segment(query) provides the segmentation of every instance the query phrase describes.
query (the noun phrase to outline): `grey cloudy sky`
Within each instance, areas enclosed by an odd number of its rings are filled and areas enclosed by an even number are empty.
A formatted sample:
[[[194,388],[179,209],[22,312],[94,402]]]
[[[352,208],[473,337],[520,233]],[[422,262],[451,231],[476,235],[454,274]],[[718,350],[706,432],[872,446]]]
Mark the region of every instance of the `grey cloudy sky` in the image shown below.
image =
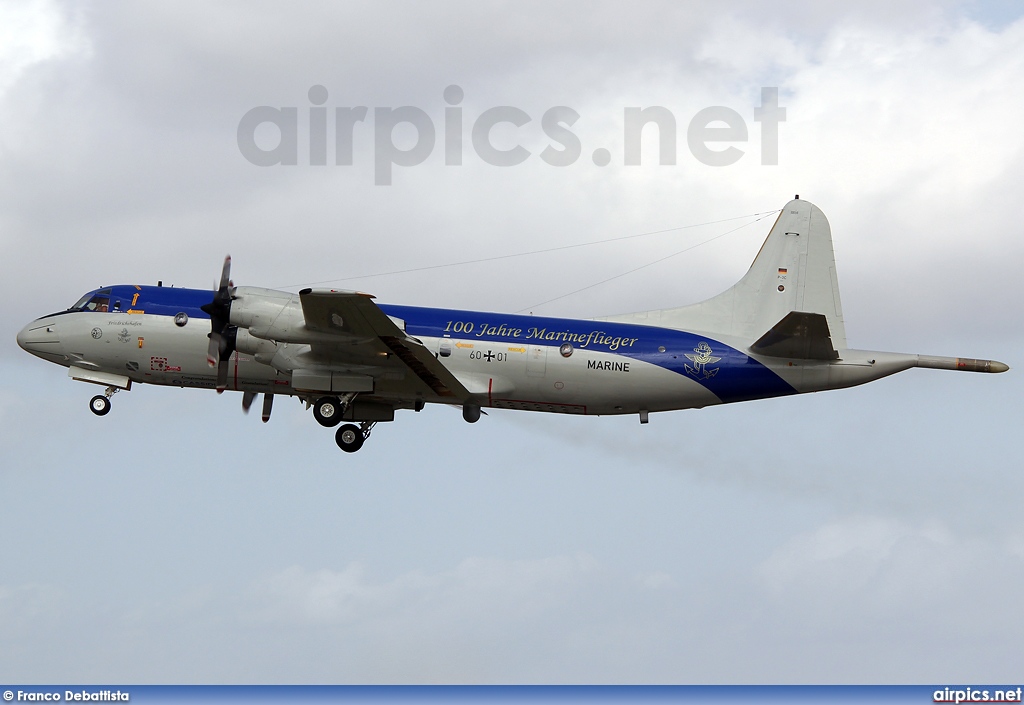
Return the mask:
[[[1024,171],[1024,14],[1015,3],[791,3],[783,10],[760,3],[467,3],[141,4],[0,2],[0,362],[0,682],[940,682],[1019,681],[1024,639],[1024,520],[1020,185]],[[772,221],[761,221],[658,265],[543,306],[535,306],[735,228],[718,224],[548,255],[371,279],[343,278],[611,238],[779,209],[796,192],[824,209],[832,225],[849,339],[855,347],[999,359],[1014,369],[998,377],[917,370],[853,390],[653,416],[644,428],[633,418],[567,418],[496,411],[472,427],[444,406],[379,427],[361,453],[345,457],[296,401],[280,400],[270,425],[240,414],[238,395],[141,387],[115,397],[113,413],[100,420],[85,409],[94,389],[16,348],[15,334],[28,320],[72,304],[83,291],[114,282],[210,286],[230,251],[238,284],[291,287],[332,279],[397,303],[588,316],[681,305],[715,294],[745,272]],[[444,88],[463,88],[464,164],[446,167],[440,145],[420,166],[395,168],[392,186],[374,186],[372,108],[418,105],[443,132]],[[260,168],[244,160],[235,141],[239,119],[260,104],[299,108],[299,165]],[[372,119],[356,127],[353,166],[309,166],[306,91],[324,85],[328,108],[368,105]],[[686,126],[697,111],[713,104],[737,110],[750,130],[741,160],[728,167],[706,167],[686,150]],[[673,111],[678,129],[677,164],[659,166],[654,140],[644,142],[642,166],[623,165],[623,108],[657,105]],[[523,144],[533,155],[518,167],[490,167],[472,152],[468,127],[485,109],[518,106],[534,119],[523,128],[497,127],[496,145]],[[576,109],[583,156],[567,168],[541,162],[541,114],[559,104]],[[788,117],[780,126],[778,166],[760,165],[760,128],[753,118],[764,86],[777,86]],[[599,146],[613,154],[606,168],[590,160]],[[416,134],[396,129],[396,143],[407,149]]]

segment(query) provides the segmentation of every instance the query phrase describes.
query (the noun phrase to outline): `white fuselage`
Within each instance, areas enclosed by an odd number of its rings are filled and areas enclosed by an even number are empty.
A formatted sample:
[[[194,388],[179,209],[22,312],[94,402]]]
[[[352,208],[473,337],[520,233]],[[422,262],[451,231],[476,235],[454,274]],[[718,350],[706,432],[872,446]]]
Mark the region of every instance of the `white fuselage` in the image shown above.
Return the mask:
[[[462,311],[382,306],[458,378],[479,406],[577,414],[616,414],[664,411],[855,385],[913,366],[915,356],[846,351],[840,360],[830,362],[774,360],[743,352],[742,342],[653,326]],[[70,368],[76,379],[123,387],[129,382],[213,389],[217,373],[205,361],[210,321],[193,311],[184,324],[177,323],[170,307],[167,313],[148,313],[72,311],[39,319],[22,330],[18,342],[36,355]],[[227,389],[310,398],[315,394],[293,388],[290,369],[276,361],[307,356],[309,345],[275,342],[273,354],[241,350],[230,354]],[[375,379],[373,391],[362,394],[397,408],[411,408],[415,403],[392,388],[398,385],[385,374]],[[293,296],[280,291],[283,309]]]

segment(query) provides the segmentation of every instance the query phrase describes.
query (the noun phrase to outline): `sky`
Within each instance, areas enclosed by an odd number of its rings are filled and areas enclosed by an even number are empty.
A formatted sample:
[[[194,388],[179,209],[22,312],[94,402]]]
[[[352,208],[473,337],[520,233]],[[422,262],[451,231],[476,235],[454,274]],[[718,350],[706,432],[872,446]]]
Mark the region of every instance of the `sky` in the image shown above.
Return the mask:
[[[1020,185],[1024,172],[1024,9],[1012,2],[731,3],[664,2],[614,3],[109,3],[0,2],[0,364],[0,681],[50,683],[1019,683],[1024,639],[1024,477]],[[795,193],[821,207],[831,222],[848,339],[857,348],[997,359],[1012,366],[1003,376],[916,370],[850,390],[652,415],[644,427],[633,417],[579,418],[496,410],[471,427],[444,405],[378,425],[360,453],[344,455],[297,401],[279,398],[269,425],[240,412],[239,395],[141,386],[115,396],[108,417],[87,412],[95,388],[18,349],[14,336],[29,320],[70,306],[88,289],[124,282],[210,288],[230,252],[235,284],[297,289],[315,282],[370,292],[381,302],[584,317],[679,306],[713,296],[741,277],[770,228],[772,217]],[[296,109],[296,163],[257,166],[239,145],[243,116],[261,106]],[[739,117],[747,138],[708,144],[739,156],[727,166],[705,164],[686,139],[696,115],[716,105]],[[661,163],[656,129],[642,132],[640,164],[627,164],[626,109],[667,109],[676,123],[675,163]],[[496,167],[473,142],[473,125],[500,105],[521,110],[530,122],[494,126],[491,145],[529,151],[523,163]],[[545,148],[562,149],[542,117],[559,105],[575,110],[579,157],[563,167],[542,160]],[[764,88],[778,88],[777,165],[762,155],[768,139],[756,117]],[[360,105],[368,116],[352,128],[352,164],[337,163],[334,115]],[[311,164],[311,89],[327,115],[326,165]],[[433,149],[413,125],[386,123],[402,105],[416,107],[435,129]],[[258,149],[271,153],[284,134],[267,122],[250,134]],[[654,232],[627,240],[502,259],[488,259]],[[445,109],[461,108],[463,130],[448,131]]]

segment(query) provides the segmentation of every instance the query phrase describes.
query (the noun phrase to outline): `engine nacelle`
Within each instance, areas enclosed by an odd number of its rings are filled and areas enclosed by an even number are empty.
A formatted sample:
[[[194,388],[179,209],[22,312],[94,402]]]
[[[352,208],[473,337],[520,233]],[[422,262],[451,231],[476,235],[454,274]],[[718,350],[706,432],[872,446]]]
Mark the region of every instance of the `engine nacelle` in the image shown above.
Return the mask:
[[[242,329],[248,329],[250,336],[270,341],[304,343],[318,337],[305,329],[304,318],[299,297],[291,293],[256,287],[237,287],[234,292],[231,308],[230,322]]]
[[[299,295],[280,291],[255,287],[239,287],[234,290],[229,321],[241,330],[247,329],[250,337],[281,343],[306,344],[321,342],[338,342],[338,336],[334,333],[327,333],[307,329]],[[353,339],[348,342],[359,342]],[[399,321],[402,327],[404,322]]]
[[[278,344],[273,341],[253,336],[248,329],[239,327],[235,335],[235,348],[239,353],[251,355],[260,362],[268,363],[278,351]]]
[[[230,315],[230,322],[241,328],[250,328],[254,327],[267,328],[284,315],[288,319],[303,320],[300,302],[297,295],[277,290],[257,287],[238,287],[233,290]]]

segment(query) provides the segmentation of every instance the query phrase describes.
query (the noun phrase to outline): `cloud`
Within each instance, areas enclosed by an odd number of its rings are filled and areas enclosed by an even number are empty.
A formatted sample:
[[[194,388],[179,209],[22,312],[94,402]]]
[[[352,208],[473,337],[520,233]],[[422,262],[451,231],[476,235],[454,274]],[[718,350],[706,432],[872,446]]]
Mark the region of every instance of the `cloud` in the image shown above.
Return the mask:
[[[851,516],[838,519],[793,538],[774,552],[759,568],[760,577],[775,601],[785,603],[787,611],[797,622],[828,628],[855,631],[887,625],[927,632],[945,627],[956,632],[959,638],[982,638],[1024,618],[1024,609],[1014,597],[1015,587],[1024,576],[1024,562],[1009,543],[954,534],[940,522],[912,523],[897,519],[872,516]],[[868,627],[855,625],[844,614],[857,613]]]
[[[90,45],[82,30],[80,19],[55,0],[30,0],[26,2],[0,4],[0,98],[32,68],[45,62],[65,60],[72,57],[85,57],[89,54]]]
[[[399,611],[439,625],[449,621],[455,623],[488,615],[510,620],[524,612],[535,615],[567,599],[566,591],[598,567],[590,556],[581,555],[573,557],[554,557],[545,559],[512,561],[490,558],[468,558],[452,570],[434,574],[411,572],[386,582],[375,583],[369,579],[363,566],[352,564],[340,571],[323,569],[310,572],[296,565],[257,582],[250,588],[251,619],[316,625],[364,621]]]
[[[31,640],[42,634],[51,635],[58,630],[63,617],[67,615],[67,605],[65,596],[61,590],[53,585],[34,583],[11,585],[0,584],[0,648],[6,650],[15,648],[22,640]]]
[[[36,680],[383,681],[939,680],[951,673],[991,678],[1018,672],[1023,618],[1012,588],[1021,580],[1019,375],[973,376],[916,371],[858,390],[655,416],[645,428],[632,419],[577,419],[497,412],[470,429],[446,409],[399,417],[354,457],[340,457],[329,436],[293,403],[279,401],[270,426],[238,414],[238,396],[138,387],[101,421],[84,410],[90,390],[16,348],[13,335],[30,319],[69,306],[83,291],[121,281],[210,287],[229,251],[238,284],[276,286],[506,254],[670,228],[778,208],[796,192],[825,209],[833,228],[848,329],[857,346],[985,357],[1019,356],[1019,186],[1024,166],[1018,104],[1024,73],[1020,10],[982,17],[972,4],[874,1],[857,5],[651,2],[626,9],[618,4],[302,4],[89,5],[86,12],[43,1],[0,6],[0,272],[6,304],[0,312],[0,354],[10,365],[0,396],[3,565],[0,630],[25,635],[15,660],[0,665]],[[396,169],[392,187],[373,187],[372,125],[362,125],[354,166],[258,168],[243,160],[235,140],[239,118],[256,105],[297,106],[303,141],[311,84],[329,88],[328,107],[419,105],[442,125],[444,87],[455,82],[465,90],[465,164],[447,167],[438,148],[422,166]],[[573,291],[730,229],[729,223],[556,254],[360,281],[382,301],[509,311]],[[768,232],[764,222],[629,277],[559,300],[537,313],[588,316],[685,304],[713,295],[740,278]],[[534,118],[520,133],[534,155],[519,168],[493,168],[471,154],[468,124],[488,106],[519,105]],[[708,168],[686,151],[688,119],[707,105],[727,105],[743,115],[750,137],[736,166]],[[678,164],[659,166],[654,135],[645,134],[643,167],[621,164],[623,107],[653,105],[672,109],[677,125]],[[578,110],[582,159],[563,169],[541,163],[540,115],[553,104]],[[780,127],[780,165],[759,164],[760,128],[753,118],[762,86],[778,86],[788,119]],[[617,156],[603,169],[590,156],[600,146]]]
[[[372,47],[357,29],[372,9],[348,5],[343,31],[358,35],[356,44],[337,40],[338,9],[326,4],[296,16],[206,9],[205,21],[185,22],[183,12],[98,10],[77,26],[92,50],[61,61],[62,83],[24,79],[43,103],[4,102],[8,134],[0,179],[13,204],[0,215],[7,262],[24,262],[7,273],[22,304],[32,287],[25,274],[67,262],[66,292],[47,292],[56,308],[100,282],[140,280],[207,286],[224,251],[231,250],[250,284],[287,284],[461,260],[677,226],[777,207],[797,190],[823,207],[833,223],[845,296],[852,319],[862,305],[880,312],[877,325],[898,326],[881,302],[899,293],[931,320],[950,314],[978,329],[997,315],[972,311],[958,291],[984,285],[994,298],[1011,295],[1009,262],[1021,246],[1012,229],[1012,184],[1023,167],[1012,87],[1024,80],[1016,50],[1024,22],[988,29],[949,10],[902,13],[885,25],[872,12],[766,11],[709,16],[675,5],[654,5],[611,26],[612,6],[593,12],[559,11],[545,24],[513,22],[485,35],[490,18],[473,10],[459,23],[437,12],[386,13],[389,30],[403,41]],[[444,85],[464,86],[466,121],[495,104],[522,105],[535,120],[521,131],[532,149],[541,111],[558,103],[577,108],[583,153],[579,164],[561,169],[533,161],[507,170],[479,163],[465,139],[466,164],[446,168],[439,147],[425,165],[397,170],[394,187],[373,187],[371,125],[359,137],[362,158],[352,167],[253,167],[238,152],[233,133],[244,111],[261,104],[307,107],[306,90],[316,82],[329,87],[328,106],[419,104],[441,125]],[[364,281],[382,299],[465,307],[467,286],[484,309],[514,310],[581,288],[699,240],[685,231],[674,238],[655,238],[556,256]],[[755,227],[679,258],[544,307],[547,314],[596,315],[687,303],[715,293],[739,278],[765,234]],[[596,146],[621,151],[623,107],[664,104],[677,116],[678,165],[658,167],[653,136],[645,141],[645,167],[595,167],[588,157]],[[701,107],[718,104],[740,111],[750,130],[744,158],[731,168],[706,168],[687,152],[687,122]],[[752,114],[765,85],[778,85],[789,117],[780,127],[780,166],[759,165],[760,129]],[[113,260],[91,244],[97,237],[115,249],[141,245],[162,255]],[[635,25],[646,39],[599,51],[603,37]],[[542,39],[527,62],[497,60],[519,52],[526,38]],[[530,272],[531,286],[492,287],[492,275],[511,279]],[[466,39],[435,47],[429,28]],[[944,286],[943,268],[956,277],[957,287]],[[430,74],[409,82],[408,67]],[[429,65],[411,58],[418,53],[435,57]],[[297,246],[278,248],[286,232]],[[576,26],[572,35],[546,28]],[[894,291],[894,280],[916,284]],[[38,243],[68,243],[54,251]],[[799,15],[798,30],[782,32]],[[280,51],[301,43],[307,51]]]

